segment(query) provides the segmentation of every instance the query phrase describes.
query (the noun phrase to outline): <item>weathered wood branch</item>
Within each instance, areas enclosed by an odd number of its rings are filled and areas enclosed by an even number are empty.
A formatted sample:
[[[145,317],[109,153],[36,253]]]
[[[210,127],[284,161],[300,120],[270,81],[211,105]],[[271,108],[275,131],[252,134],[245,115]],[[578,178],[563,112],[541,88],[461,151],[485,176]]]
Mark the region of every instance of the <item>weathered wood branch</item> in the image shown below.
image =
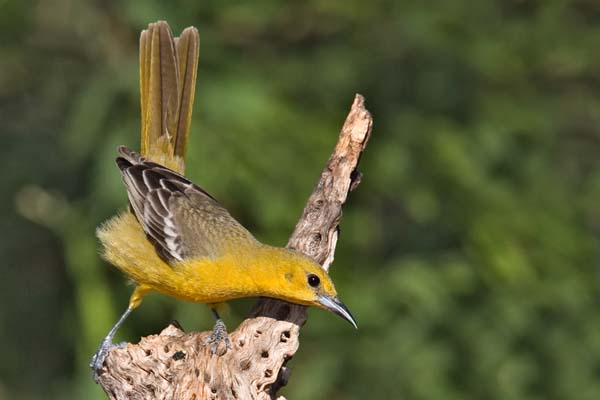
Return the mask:
[[[276,399],[278,389],[287,383],[290,371],[286,364],[299,348],[299,330],[308,318],[305,307],[272,299],[262,298],[250,314],[230,336],[234,348],[224,353],[221,347],[217,355],[211,355],[209,347],[202,344],[211,332],[196,332],[186,333],[176,324],[171,324],[159,334],[142,338],[138,344],[130,344],[111,351],[105,361],[104,373],[100,376],[99,383],[111,399]],[[341,132],[338,142],[311,195],[287,246],[307,254],[328,270],[334,255],[343,206],[349,193],[360,183],[361,175],[356,168],[371,133],[372,117],[364,106],[364,98],[357,94]]]

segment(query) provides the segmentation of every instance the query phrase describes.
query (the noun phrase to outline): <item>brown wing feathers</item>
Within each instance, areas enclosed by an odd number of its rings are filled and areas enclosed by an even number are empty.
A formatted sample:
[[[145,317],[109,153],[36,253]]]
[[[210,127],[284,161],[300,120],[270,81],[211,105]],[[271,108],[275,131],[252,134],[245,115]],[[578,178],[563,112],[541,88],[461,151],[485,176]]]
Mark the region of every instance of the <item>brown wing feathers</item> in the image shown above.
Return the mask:
[[[143,157],[125,147],[118,148],[119,156],[116,161],[121,171],[123,180],[128,192],[130,203],[135,215],[160,256],[167,262],[180,261],[184,259],[186,255],[182,243],[181,234],[175,220],[175,216],[171,209],[172,199],[179,196],[185,196],[185,189],[194,186],[190,181],[160,165],[147,160]]]
[[[189,258],[205,257],[212,258],[219,257],[227,240],[236,237],[238,246],[255,241],[254,237],[242,226],[208,193],[181,175],[157,163],[150,161],[125,147],[118,148],[119,156],[116,161],[121,171],[123,181],[127,189],[132,210],[160,257],[169,264]]]

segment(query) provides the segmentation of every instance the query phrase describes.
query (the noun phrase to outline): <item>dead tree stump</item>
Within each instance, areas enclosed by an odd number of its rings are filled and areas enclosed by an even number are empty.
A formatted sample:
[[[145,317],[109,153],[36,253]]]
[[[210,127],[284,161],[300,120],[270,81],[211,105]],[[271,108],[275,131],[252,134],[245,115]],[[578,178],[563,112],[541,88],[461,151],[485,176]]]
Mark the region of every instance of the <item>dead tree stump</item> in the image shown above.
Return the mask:
[[[307,319],[306,307],[277,300],[264,298],[259,300],[250,314],[230,336],[234,348],[222,354],[224,349],[220,347],[216,355],[210,354],[210,347],[202,344],[211,332],[185,332],[173,323],[159,334],[145,337],[137,344],[128,344],[124,347],[113,349],[107,356],[99,382],[110,399],[179,399],[192,400],[215,399],[276,399],[278,390],[287,383],[291,371],[285,365],[298,350],[300,328]],[[339,232],[338,227],[342,214],[342,208],[350,191],[360,183],[361,175],[356,168],[371,133],[372,117],[364,106],[364,98],[357,94],[341,131],[338,142],[311,195],[287,246],[307,254],[328,270],[333,258]]]

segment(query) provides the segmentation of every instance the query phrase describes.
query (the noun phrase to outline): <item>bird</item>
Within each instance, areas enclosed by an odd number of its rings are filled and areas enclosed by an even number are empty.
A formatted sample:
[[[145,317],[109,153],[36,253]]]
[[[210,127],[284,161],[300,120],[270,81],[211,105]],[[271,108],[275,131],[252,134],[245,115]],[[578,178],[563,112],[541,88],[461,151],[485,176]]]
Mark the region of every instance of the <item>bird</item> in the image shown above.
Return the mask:
[[[214,197],[184,176],[184,162],[194,97],[199,44],[198,30],[188,27],[175,39],[167,23],[159,21],[150,25],[140,36],[140,75],[142,120],[141,155],[124,146],[118,148],[116,161],[128,196],[129,208],[103,223],[96,231],[102,246],[102,256],[133,281],[135,286],[127,308],[102,341],[90,364],[96,383],[102,371],[104,360],[114,345],[112,341],[117,331],[132,311],[140,305],[145,295],[155,292],[179,299],[209,305],[216,321],[211,335],[205,343],[213,355],[222,341],[227,351],[232,348],[225,325],[217,311],[219,304],[233,299],[247,297],[269,297],[307,306],[316,306],[335,313],[357,327],[355,320],[346,306],[340,301],[331,278],[323,268],[311,258],[295,250],[267,245],[260,242],[229,213]]]

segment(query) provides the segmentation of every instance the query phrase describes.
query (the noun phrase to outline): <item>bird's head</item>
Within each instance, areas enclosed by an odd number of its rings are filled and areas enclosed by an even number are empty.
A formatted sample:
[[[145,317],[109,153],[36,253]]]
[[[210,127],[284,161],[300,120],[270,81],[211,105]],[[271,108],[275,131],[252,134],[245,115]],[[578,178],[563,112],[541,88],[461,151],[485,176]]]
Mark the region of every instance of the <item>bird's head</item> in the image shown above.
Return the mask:
[[[289,250],[282,249],[274,264],[277,284],[270,286],[276,289],[275,297],[295,303],[323,308],[340,316],[357,328],[356,322],[348,309],[339,299],[334,285],[330,277],[324,269],[310,258],[300,253]]]

